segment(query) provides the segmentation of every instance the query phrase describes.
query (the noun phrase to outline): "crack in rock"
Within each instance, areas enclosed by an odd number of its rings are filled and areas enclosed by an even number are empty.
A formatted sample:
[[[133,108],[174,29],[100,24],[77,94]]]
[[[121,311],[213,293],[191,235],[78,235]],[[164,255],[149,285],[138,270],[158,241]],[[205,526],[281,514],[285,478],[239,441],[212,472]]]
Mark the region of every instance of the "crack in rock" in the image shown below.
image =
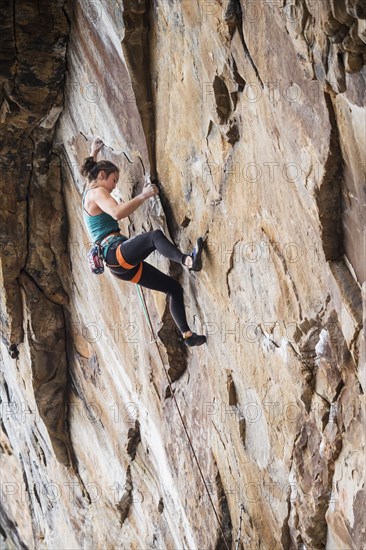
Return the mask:
[[[233,541],[232,526],[232,522],[227,498],[224,489],[220,473],[217,467],[217,472],[215,480],[218,498],[218,503],[220,511],[220,519],[223,531],[223,533],[219,530],[217,541],[215,545],[215,550],[227,550],[227,545],[230,549]]]
[[[287,276],[294,294],[298,308],[299,312],[299,318],[301,319],[303,318],[301,302],[295,283],[287,266],[287,263],[285,258],[278,247],[276,242],[274,242],[262,226],[262,231],[266,236],[272,249],[282,264],[285,275]]]
[[[126,450],[132,461],[135,459],[138,445],[140,443],[141,439],[140,429],[140,425],[138,420],[135,420],[135,424],[134,427],[129,428],[127,436],[128,440]]]
[[[131,508],[133,500],[132,494],[133,490],[133,486],[131,472],[131,466],[129,465],[127,469],[126,475],[126,479],[124,489],[125,487],[125,492],[117,505],[117,509],[120,514],[120,523],[122,527],[127,518]]]

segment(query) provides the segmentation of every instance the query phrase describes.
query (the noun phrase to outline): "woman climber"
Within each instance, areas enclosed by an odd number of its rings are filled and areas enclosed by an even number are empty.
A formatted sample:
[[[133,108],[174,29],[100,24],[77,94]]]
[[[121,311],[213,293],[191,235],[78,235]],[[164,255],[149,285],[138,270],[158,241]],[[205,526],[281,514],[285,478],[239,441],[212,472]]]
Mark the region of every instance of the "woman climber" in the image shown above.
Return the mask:
[[[153,184],[146,185],[141,194],[125,203],[119,204],[110,194],[116,187],[119,177],[119,170],[112,162],[105,160],[97,161],[97,156],[105,144],[98,138],[92,143],[91,156],[85,159],[81,169],[82,175],[87,177],[88,182],[84,189],[82,201],[84,221],[93,242],[100,244],[106,264],[114,276],[125,281],[133,282],[147,288],[163,292],[169,296],[169,305],[172,316],[183,337],[185,344],[189,346],[199,346],[206,342],[206,337],[195,333],[191,331],[186,318],[182,286],[175,280],[144,261],[155,249],[168,259],[186,266],[189,270],[198,271],[202,268],[201,256],[203,244],[203,239],[199,238],[192,254],[184,254],[180,251],[169,241],[161,230],[150,231],[136,236],[129,239],[120,233],[118,220],[128,217],[148,199],[158,194],[158,187]]]

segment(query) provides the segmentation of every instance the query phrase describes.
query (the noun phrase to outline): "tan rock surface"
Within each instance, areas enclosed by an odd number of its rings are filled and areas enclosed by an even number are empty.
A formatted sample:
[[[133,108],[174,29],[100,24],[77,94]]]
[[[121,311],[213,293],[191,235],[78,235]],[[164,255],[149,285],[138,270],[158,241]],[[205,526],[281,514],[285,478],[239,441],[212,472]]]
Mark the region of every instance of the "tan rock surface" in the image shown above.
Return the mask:
[[[16,2],[13,10],[1,12],[5,59],[0,76],[2,164],[1,294],[1,539],[5,548],[258,549],[360,549],[365,547],[365,401],[365,347],[361,287],[365,279],[365,9],[362,0],[302,0],[142,1],[47,3]],[[190,274],[153,253],[151,262],[183,283],[189,322],[208,336],[208,345],[190,351],[183,349],[162,294],[143,292],[158,342],[153,344],[135,286],[115,280],[109,272],[99,278],[89,273],[86,258],[88,242],[80,208],[83,183],[78,168],[97,134],[106,143],[105,156],[122,167],[119,187],[125,201],[142,189],[145,171],[160,179],[160,198],[150,201],[119,226],[126,235],[161,227],[182,250],[190,250],[198,235],[207,236],[203,272]],[[175,405],[179,407],[203,473],[205,489]],[[175,401],[166,375],[170,374]],[[221,532],[210,499],[221,523]]]

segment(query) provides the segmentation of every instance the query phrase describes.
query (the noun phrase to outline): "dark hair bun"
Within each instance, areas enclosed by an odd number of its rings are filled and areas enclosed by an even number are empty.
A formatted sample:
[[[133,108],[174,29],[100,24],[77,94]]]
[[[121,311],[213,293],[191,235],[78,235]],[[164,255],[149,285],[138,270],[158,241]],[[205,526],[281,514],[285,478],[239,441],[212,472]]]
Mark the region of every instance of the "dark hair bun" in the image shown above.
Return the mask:
[[[106,160],[102,160],[98,162],[94,161],[93,157],[89,157],[85,159],[81,168],[81,174],[87,178],[89,182],[91,182],[96,179],[101,171],[104,171],[106,177],[115,172],[119,172],[117,166],[110,161]]]
[[[88,157],[87,159],[86,157],[81,168],[81,174],[86,177],[89,176],[95,167],[97,163],[94,161],[93,157]]]

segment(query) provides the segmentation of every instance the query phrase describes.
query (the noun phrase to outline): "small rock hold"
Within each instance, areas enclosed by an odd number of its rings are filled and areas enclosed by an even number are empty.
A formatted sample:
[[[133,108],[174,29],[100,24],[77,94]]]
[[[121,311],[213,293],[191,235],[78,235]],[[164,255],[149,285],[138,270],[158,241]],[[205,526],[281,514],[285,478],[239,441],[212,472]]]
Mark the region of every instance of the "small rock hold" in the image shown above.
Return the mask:
[[[131,458],[131,460],[134,460],[136,455],[138,445],[141,440],[140,429],[140,425],[137,419],[135,422],[135,426],[130,428],[127,435],[128,439],[127,448],[127,452]]]
[[[246,423],[245,418],[241,418],[239,421],[239,434],[242,442],[245,447],[246,429]]]
[[[19,351],[17,345],[15,344],[10,344],[8,348],[8,352],[11,358],[13,359],[17,359],[19,355]]]
[[[164,507],[163,498],[161,497],[158,504],[158,509],[159,513],[162,513],[164,509]]]
[[[211,206],[216,206],[220,204],[222,200],[222,199],[221,195],[219,198],[211,200],[210,203]]]
[[[240,138],[240,134],[238,125],[235,123],[233,123],[230,127],[226,134],[227,139],[230,144],[233,145],[237,142],[238,142]]]
[[[126,474],[125,491],[121,499],[117,505],[117,509],[120,513],[120,521],[121,527],[126,520],[129,513],[133,500],[132,494],[133,488],[132,478],[131,473],[130,466],[128,466]]]
[[[182,226],[180,227],[186,228],[189,224],[191,222],[191,218],[190,217],[186,215],[182,221],[180,225]]]
[[[224,79],[216,75],[213,82],[213,89],[215,98],[216,106],[216,110],[219,120],[220,124],[224,124],[227,119],[231,109],[231,105],[230,96],[226,85]]]
[[[227,378],[227,387],[229,398],[229,406],[233,406],[237,405],[238,401],[236,389],[234,381],[233,381],[231,373],[228,373]]]

